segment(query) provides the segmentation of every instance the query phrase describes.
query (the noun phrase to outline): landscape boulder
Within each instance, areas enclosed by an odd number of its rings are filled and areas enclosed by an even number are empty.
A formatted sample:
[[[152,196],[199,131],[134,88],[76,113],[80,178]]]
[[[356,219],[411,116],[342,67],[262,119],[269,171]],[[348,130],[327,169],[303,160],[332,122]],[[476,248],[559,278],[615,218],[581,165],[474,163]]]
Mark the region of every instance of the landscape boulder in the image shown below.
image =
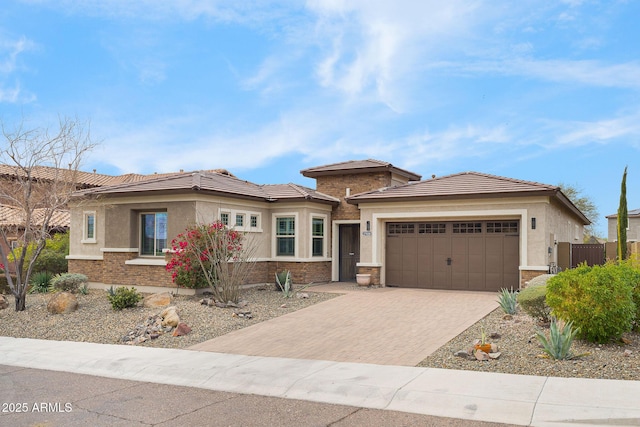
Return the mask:
[[[75,311],[78,307],[78,303],[77,299],[75,295],[68,292],[61,292],[53,294],[47,305],[47,309],[49,313],[54,314],[60,314],[69,313]]]
[[[168,306],[173,302],[173,295],[168,292],[158,293],[149,295],[144,298],[143,302],[143,306],[147,308],[152,308]]]
[[[180,322],[177,326],[172,335],[173,337],[177,337],[186,335],[190,333],[191,332],[191,328],[185,323],[184,322]]]
[[[177,312],[177,307],[171,306],[163,310],[161,314],[162,320],[162,326],[176,327],[180,323],[180,319]]]
[[[0,295],[0,310],[8,308],[9,305],[8,300],[5,295]]]

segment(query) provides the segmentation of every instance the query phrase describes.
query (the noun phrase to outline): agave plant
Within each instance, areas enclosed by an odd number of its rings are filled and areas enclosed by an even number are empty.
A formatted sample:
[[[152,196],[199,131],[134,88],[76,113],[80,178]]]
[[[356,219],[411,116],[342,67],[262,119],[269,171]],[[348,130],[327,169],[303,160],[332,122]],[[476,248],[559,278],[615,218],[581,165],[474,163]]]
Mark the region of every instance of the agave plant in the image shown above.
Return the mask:
[[[499,293],[499,297],[498,302],[501,307],[506,314],[510,314],[512,315],[516,313],[517,309],[517,292],[513,291],[513,289],[509,290],[502,288]]]
[[[579,328],[573,328],[573,323],[570,321],[561,326],[558,323],[555,317],[551,319],[550,330],[550,334],[549,338],[540,330],[536,331],[536,335],[546,354],[553,359],[558,360],[569,360],[577,357],[571,350],[572,342],[579,330]]]

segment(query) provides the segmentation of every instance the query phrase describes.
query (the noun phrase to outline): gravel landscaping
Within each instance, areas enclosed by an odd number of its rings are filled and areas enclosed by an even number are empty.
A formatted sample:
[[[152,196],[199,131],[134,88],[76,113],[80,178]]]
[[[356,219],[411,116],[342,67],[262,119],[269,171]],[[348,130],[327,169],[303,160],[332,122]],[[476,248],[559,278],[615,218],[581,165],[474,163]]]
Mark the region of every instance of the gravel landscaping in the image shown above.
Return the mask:
[[[144,308],[140,302],[138,307],[114,311],[107,298],[105,290],[90,290],[88,295],[77,294],[79,304],[76,312],[52,315],[48,313],[46,306],[51,294],[30,294],[27,298],[27,310],[15,313],[13,296],[8,296],[9,308],[0,311],[0,335],[5,336],[66,341],[78,341],[111,344],[125,344],[121,339],[130,331],[150,317],[161,313],[164,308]],[[282,294],[273,290],[273,284],[247,289],[242,292],[242,299],[248,303],[243,309],[225,308],[203,305],[200,302],[205,296],[196,296],[176,295],[172,304],[177,307],[180,320],[188,325],[192,330],[188,335],[173,337],[171,332],[135,345],[166,348],[185,348],[245,327],[336,297],[337,294],[310,292],[302,292],[310,298],[283,298]],[[251,311],[251,318],[234,316],[234,311]]]
[[[631,380],[640,380],[640,335],[636,333],[625,334],[620,342],[598,345],[576,340],[573,345],[573,353],[583,356],[568,361],[555,361],[542,357],[543,351],[535,336],[535,331],[541,329],[548,334],[548,325],[542,325],[521,311],[511,317],[505,316],[501,309],[497,309],[486,317],[440,348],[417,366],[530,375]],[[9,308],[0,311],[0,336],[78,341],[124,345],[123,336],[150,317],[159,314],[164,308],[144,308],[141,303],[136,307],[114,312],[103,290],[91,290],[88,295],[78,294],[79,308],[73,313],[58,315],[48,314],[46,307],[50,294],[33,294],[28,296],[26,312],[13,311],[13,297],[9,296]],[[176,295],[173,303],[178,309],[180,317],[192,330],[187,336],[174,337],[170,332],[136,345],[167,348],[185,348],[225,334],[338,296],[338,294],[305,291],[309,298],[283,298],[282,294],[273,290],[273,284],[243,290],[243,298],[249,304],[241,309],[215,307],[200,304],[203,296]],[[481,326],[489,333],[500,334],[492,342],[498,346],[500,357],[494,360],[480,361],[454,356],[457,351],[470,349],[481,334]],[[250,318],[233,315],[239,311],[250,311]]]

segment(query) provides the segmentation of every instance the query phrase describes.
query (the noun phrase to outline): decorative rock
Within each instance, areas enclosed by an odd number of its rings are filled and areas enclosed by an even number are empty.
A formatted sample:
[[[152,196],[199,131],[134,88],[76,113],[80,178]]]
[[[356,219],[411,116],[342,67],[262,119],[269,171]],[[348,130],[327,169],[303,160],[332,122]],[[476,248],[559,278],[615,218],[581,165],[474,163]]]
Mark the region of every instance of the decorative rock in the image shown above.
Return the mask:
[[[215,300],[214,300],[211,298],[205,298],[201,300],[200,299],[200,304],[203,305],[211,306],[215,306]]]
[[[474,355],[477,360],[482,361],[486,361],[490,359],[489,355],[486,353],[480,350],[475,350]]]
[[[493,352],[488,354],[488,356],[492,359],[498,359],[500,357],[501,353],[502,352]]]
[[[78,302],[76,296],[68,292],[60,292],[54,294],[51,298],[47,304],[47,311],[52,314],[59,314],[68,313],[72,312],[76,310],[78,306]]]
[[[309,294],[307,293],[299,293],[298,295],[297,293],[297,298],[302,299],[307,299],[309,298]]]
[[[232,315],[232,317],[237,317],[250,319],[253,317],[251,313],[251,311],[241,310],[236,310]]]
[[[180,322],[180,320],[177,312],[177,308],[175,306],[171,306],[163,310],[160,316],[162,317],[162,326],[167,327],[165,326],[176,327]]]
[[[282,308],[287,308],[287,304],[285,303],[284,303],[279,307]]]
[[[626,357],[630,357],[631,356],[633,352],[630,350],[625,350],[624,352],[624,356]]]
[[[468,358],[471,356],[468,351],[462,350],[461,350],[454,353],[454,356],[464,358]]]
[[[501,318],[504,320],[512,320],[513,318],[514,317],[510,314],[506,314]]]
[[[494,343],[492,343],[491,346],[491,353],[495,353],[498,352],[498,346]]]
[[[497,332],[491,332],[489,336],[492,339],[499,339],[501,338],[501,334]]]
[[[2,309],[6,309],[9,305],[6,296],[2,295],[0,295],[0,310]]]
[[[170,305],[173,301],[173,295],[167,291],[162,293],[158,293],[149,295],[144,298],[143,302],[143,306],[147,308],[151,308],[162,307]]]
[[[191,328],[185,323],[184,322],[180,322],[177,326],[172,335],[173,336],[175,337],[182,336],[189,334],[191,332]]]

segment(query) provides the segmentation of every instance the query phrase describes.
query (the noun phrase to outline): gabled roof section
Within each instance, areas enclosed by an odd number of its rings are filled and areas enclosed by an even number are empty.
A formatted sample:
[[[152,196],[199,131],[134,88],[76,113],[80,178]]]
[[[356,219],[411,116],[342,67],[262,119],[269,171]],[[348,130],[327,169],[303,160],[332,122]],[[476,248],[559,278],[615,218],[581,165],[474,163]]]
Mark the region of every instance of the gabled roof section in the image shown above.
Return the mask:
[[[321,193],[309,188],[294,184],[260,185],[239,179],[225,171],[218,172],[204,171],[197,171],[187,173],[173,174],[145,180],[83,190],[75,192],[72,197],[128,195],[138,195],[142,194],[149,195],[162,193],[189,192],[193,191],[224,196],[270,202],[298,200],[313,200],[323,203],[338,204],[339,200]]]
[[[365,173],[385,171],[391,172],[397,174],[406,178],[410,181],[419,181],[422,176],[410,171],[393,166],[391,163],[373,159],[365,160],[354,160],[337,163],[309,168],[300,171],[303,176],[313,178],[324,176]]]
[[[317,191],[313,189],[296,184],[290,183],[288,184],[282,184],[264,185],[262,186],[266,193],[268,194],[271,201],[284,200],[290,201],[295,200],[312,200],[329,203],[336,206],[340,204],[340,200],[336,198]]]
[[[627,212],[627,217],[630,218],[635,218],[640,217],[640,209],[635,209]],[[617,217],[617,213],[616,213],[614,214],[612,214],[605,217],[608,219],[618,218]]]
[[[463,172],[413,183],[352,195],[346,199],[348,203],[354,204],[370,202],[395,201],[414,201],[472,198],[505,197],[540,196],[547,196],[554,197],[580,218],[586,224],[590,224],[589,219],[561,192],[559,187],[536,182],[526,181],[486,174],[475,172]]]

